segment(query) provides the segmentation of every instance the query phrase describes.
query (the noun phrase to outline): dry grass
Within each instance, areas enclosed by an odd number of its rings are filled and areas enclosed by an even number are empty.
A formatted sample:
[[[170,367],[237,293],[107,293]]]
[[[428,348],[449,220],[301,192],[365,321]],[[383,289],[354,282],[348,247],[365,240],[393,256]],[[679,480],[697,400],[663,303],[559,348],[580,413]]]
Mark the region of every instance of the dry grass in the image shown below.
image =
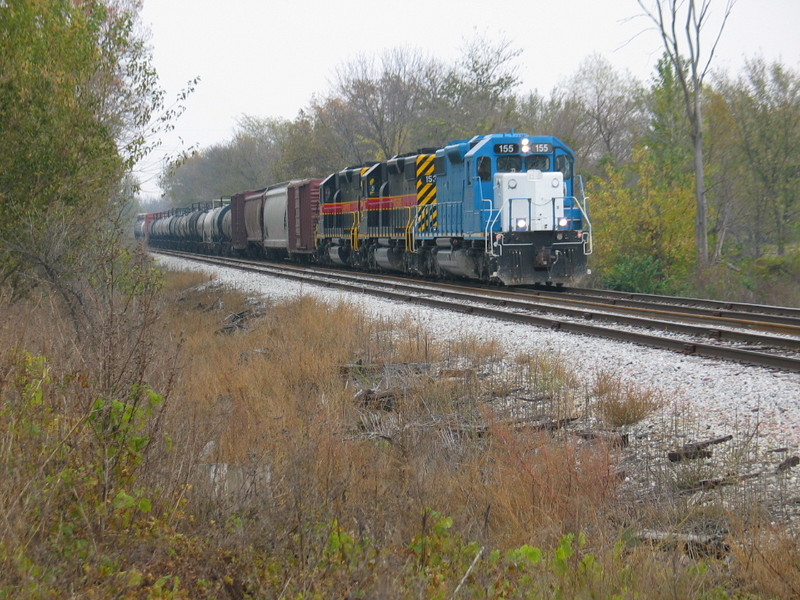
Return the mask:
[[[627,544],[624,533],[647,517],[649,524],[679,523],[679,506],[624,507],[619,503],[618,451],[602,442],[537,429],[537,423],[576,417],[583,411],[582,392],[573,363],[550,351],[508,358],[497,343],[474,336],[445,341],[433,338],[418,322],[367,319],[361,310],[344,303],[332,306],[304,295],[283,303],[254,301],[218,286],[194,272],[168,275],[154,347],[157,356],[180,355],[177,363],[157,361],[148,373],[149,386],[169,390],[169,401],[158,415],[158,428],[137,472],[136,486],[152,500],[152,509],[134,522],[109,519],[107,502],[94,513],[75,511],[66,496],[47,496],[47,481],[33,495],[36,504],[37,515],[63,513],[85,524],[73,530],[101,551],[71,570],[71,586],[83,590],[82,574],[107,582],[109,595],[95,589],[95,597],[107,597],[137,572],[176,575],[195,597],[279,596],[326,596],[344,589],[382,597],[416,596],[449,596],[475,557],[478,546],[487,549],[468,584],[472,596],[514,596],[501,582],[520,579],[521,570],[503,571],[488,559],[490,549],[508,550],[529,545],[555,549],[569,533],[588,533],[592,545],[579,552],[597,561],[604,576],[593,579],[577,556],[563,573],[551,565],[540,573],[542,584],[567,596],[602,597],[626,593],[643,597],[691,597],[705,594],[725,576],[685,567],[680,551]],[[20,376],[24,347],[53,357],[46,397],[50,407],[39,449],[21,447],[10,435],[14,413],[5,411],[0,451],[7,468],[0,495],[6,509],[35,481],[41,461],[61,440],[69,439],[77,458],[91,432],[74,428],[93,399],[92,372],[76,365],[51,309],[42,303],[36,316],[56,324],[49,332],[30,326],[12,304],[0,313],[0,386],[5,401],[19,400],[26,388]],[[591,394],[608,424],[635,422],[659,406],[662,398],[652,389],[626,384],[609,372],[596,377]],[[773,594],[795,588],[787,568],[783,588],[765,583],[772,556],[784,546],[764,542],[756,550],[741,541],[736,548],[743,558],[736,572],[751,590]],[[16,536],[48,556],[29,536],[31,512],[10,510],[0,550]],[[334,527],[373,549],[361,558],[342,552],[334,564],[327,553]],[[361,390],[388,393],[391,403],[370,405],[358,400]],[[432,535],[434,515],[452,517],[452,531]],[[64,546],[60,559],[84,546],[63,533],[55,538]],[[19,568],[6,552],[5,579],[18,582]],[[422,558],[412,552],[412,540],[427,540]],[[117,580],[99,574],[118,564]],[[224,327],[249,310],[236,328]]]
[[[578,446],[574,441],[551,442],[548,435],[529,437],[526,432],[509,429],[493,412],[500,407],[496,399],[507,383],[497,367],[506,361],[497,344],[471,336],[458,340],[436,341],[415,322],[367,321],[358,309],[345,305],[330,306],[307,297],[267,307],[264,315],[233,335],[216,334],[226,314],[242,309],[224,291],[213,288],[189,292],[176,316],[184,333],[186,361],[177,391],[184,407],[172,409],[173,436],[192,449],[196,463],[224,463],[255,477],[260,468],[269,472],[269,506],[259,508],[264,527],[284,529],[286,537],[311,515],[345,514],[372,538],[397,541],[410,537],[419,525],[417,518],[428,506],[460,520],[465,530],[495,542],[523,541],[546,523],[555,536],[598,513],[597,504],[612,498],[611,457],[603,448]],[[566,391],[575,381],[565,363],[549,353],[517,359],[517,387],[526,387],[526,395],[547,395],[546,412],[557,417],[567,412]],[[357,390],[367,388],[395,392],[392,412],[366,410],[353,402]],[[341,365],[364,365],[342,378]],[[186,422],[193,422],[190,436],[184,431]]]
[[[604,422],[613,427],[618,427],[635,424],[649,416],[664,406],[665,402],[663,392],[653,386],[631,382],[625,382],[619,373],[605,370],[599,372],[595,377],[592,389],[592,393],[596,399],[595,405]]]

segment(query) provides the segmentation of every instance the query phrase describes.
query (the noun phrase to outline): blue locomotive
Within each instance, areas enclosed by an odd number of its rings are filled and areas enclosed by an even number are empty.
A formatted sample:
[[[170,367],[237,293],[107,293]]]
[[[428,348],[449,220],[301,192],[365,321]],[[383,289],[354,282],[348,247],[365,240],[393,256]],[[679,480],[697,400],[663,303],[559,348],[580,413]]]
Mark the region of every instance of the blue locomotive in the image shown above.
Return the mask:
[[[437,278],[462,278],[513,285],[576,283],[587,271],[587,257],[592,251],[592,236],[585,197],[575,197],[574,152],[556,137],[519,134],[512,131],[452,142],[443,147],[394,156],[389,160],[346,168],[321,179],[300,179],[232,195],[229,209],[217,202],[145,217],[136,231],[153,245],[224,254],[247,254],[332,264],[373,271],[393,271]]]

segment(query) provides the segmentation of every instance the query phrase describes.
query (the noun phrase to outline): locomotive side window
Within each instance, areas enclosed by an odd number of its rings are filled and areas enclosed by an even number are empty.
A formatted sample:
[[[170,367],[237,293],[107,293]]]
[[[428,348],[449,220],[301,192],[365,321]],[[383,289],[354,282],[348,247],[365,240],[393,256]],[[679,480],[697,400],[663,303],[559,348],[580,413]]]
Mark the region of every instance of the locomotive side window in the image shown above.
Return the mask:
[[[572,178],[572,171],[573,165],[572,161],[569,156],[565,155],[560,155],[556,157],[556,169],[562,173],[563,173],[565,181]]]
[[[405,161],[405,177],[407,181],[416,181],[416,157],[411,157]]]
[[[509,155],[507,156],[502,156],[498,157],[498,172],[518,172],[522,171],[522,157],[518,156]]]
[[[435,172],[436,175],[446,175],[447,171],[447,160],[445,156],[439,156],[437,155],[434,160]]]
[[[481,156],[478,162],[477,172],[479,177],[481,181],[486,182],[490,181],[491,177],[491,157],[487,156]]]
[[[532,155],[525,158],[527,159],[525,161],[527,171],[536,170],[543,171],[550,171],[550,157],[546,155]]]

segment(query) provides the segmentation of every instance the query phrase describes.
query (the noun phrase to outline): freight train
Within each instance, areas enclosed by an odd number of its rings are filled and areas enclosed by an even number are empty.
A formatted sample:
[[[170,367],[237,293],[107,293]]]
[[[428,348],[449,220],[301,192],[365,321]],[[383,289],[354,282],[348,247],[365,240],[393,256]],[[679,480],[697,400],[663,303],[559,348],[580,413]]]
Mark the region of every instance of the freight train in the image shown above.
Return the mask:
[[[557,137],[528,135],[512,132],[477,136],[452,142],[440,148],[419,150],[380,162],[345,168],[324,178],[292,180],[232,195],[229,199],[200,203],[167,212],[140,215],[135,234],[153,247],[228,255],[244,255],[343,266],[361,270],[398,272],[433,278],[459,278],[510,285],[576,283],[587,271],[587,257],[592,253],[592,234],[587,202],[580,177],[574,174],[575,153]],[[580,199],[574,193],[580,187]]]

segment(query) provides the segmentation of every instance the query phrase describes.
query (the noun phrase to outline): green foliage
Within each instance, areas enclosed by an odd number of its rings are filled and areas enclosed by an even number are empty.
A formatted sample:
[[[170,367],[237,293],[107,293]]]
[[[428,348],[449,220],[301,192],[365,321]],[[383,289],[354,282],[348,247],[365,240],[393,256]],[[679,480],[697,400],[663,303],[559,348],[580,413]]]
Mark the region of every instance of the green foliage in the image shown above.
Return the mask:
[[[772,254],[763,256],[757,259],[741,261],[735,266],[729,263],[720,264],[699,274],[689,290],[690,294],[698,296],[724,298],[736,301],[773,304],[788,306],[800,306],[800,250],[792,248],[783,255]]]
[[[141,465],[149,440],[154,409],[163,399],[151,390],[131,393],[131,401],[96,402],[88,414],[81,414],[80,404],[74,401],[90,384],[85,377],[57,375],[46,356],[23,351],[1,357],[7,363],[11,358],[10,378],[0,381],[0,389],[4,402],[0,411],[0,459],[3,465],[3,484],[0,489],[6,517],[0,540],[0,566],[6,578],[0,588],[0,597],[19,594],[44,597],[57,588],[61,577],[82,565],[102,564],[109,577],[118,571],[120,566],[101,550],[118,532],[130,530],[153,511],[153,501],[145,488],[136,488],[136,467]],[[140,395],[148,399],[139,407],[132,402]]]
[[[782,254],[791,242],[797,239],[796,223],[800,220],[800,205],[797,201],[797,189],[800,184],[800,159],[796,150],[800,140],[800,73],[778,63],[767,64],[762,58],[747,61],[744,73],[737,80],[720,82],[720,90],[731,116],[731,125],[735,134],[732,141],[740,162],[744,167],[739,194],[742,207],[746,210],[741,227],[753,237],[752,242],[760,252],[764,242],[776,245],[778,254]],[[744,241],[744,236],[736,235],[739,240]]]
[[[155,409],[163,403],[163,397],[150,389],[139,390],[134,388],[130,401],[122,401],[118,399],[100,399],[96,400],[88,417],[88,422],[96,435],[102,455],[102,460],[97,461],[102,471],[98,474],[102,481],[113,481],[123,485],[132,482],[135,471],[142,464],[147,447],[151,440],[148,430],[148,424],[154,413]]]
[[[593,216],[597,246],[603,248],[597,267],[605,284],[632,291],[669,291],[680,287],[692,269],[695,257],[693,197],[691,179],[685,172],[673,170],[671,165],[659,163],[657,157],[646,147],[636,149],[632,164],[622,168],[609,168],[607,178],[592,180]]]
[[[608,268],[603,277],[603,283],[608,289],[623,291],[653,294],[660,294],[669,291],[665,270],[659,259],[645,255],[632,255],[630,256],[622,256]]]
[[[526,544],[516,549],[510,550],[506,553],[506,562],[519,566],[520,565],[535,565],[541,562],[543,555],[542,551],[538,548]]]
[[[692,145],[689,134],[690,129],[685,109],[683,91],[676,75],[674,66],[668,57],[664,56],[659,60],[647,99],[650,115],[650,127],[642,142],[654,151],[655,159],[671,171],[677,173],[690,173],[692,169]]]
[[[101,100],[101,91],[92,81],[102,67],[102,47],[98,38],[102,34],[99,22],[106,10],[96,3],[87,3],[87,11],[75,9],[73,3],[60,0],[45,2],[27,2],[11,0],[3,5],[0,15],[0,69],[5,75],[0,82],[0,128],[4,133],[0,143],[0,192],[4,219],[16,215],[27,206],[40,206],[56,197],[71,205],[97,192],[99,180],[91,175],[118,172],[121,165],[111,127],[99,117],[96,108]]]
[[[155,116],[163,107],[163,93],[158,87],[147,47],[137,32],[137,0],[90,0],[78,3],[67,0],[9,0],[0,4],[0,125],[0,263],[0,283],[12,284],[19,292],[43,282],[57,288],[65,299],[75,292],[64,290],[63,285],[85,266],[87,253],[101,241],[96,237],[123,206],[131,187],[124,184],[128,169],[153,147],[150,139],[178,114],[174,110]]]

